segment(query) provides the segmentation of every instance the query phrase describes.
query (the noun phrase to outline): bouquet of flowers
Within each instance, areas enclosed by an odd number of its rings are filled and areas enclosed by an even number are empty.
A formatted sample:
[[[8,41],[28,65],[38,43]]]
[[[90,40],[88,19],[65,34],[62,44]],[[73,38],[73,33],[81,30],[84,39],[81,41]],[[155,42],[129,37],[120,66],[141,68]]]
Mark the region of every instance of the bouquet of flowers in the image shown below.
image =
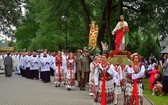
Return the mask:
[[[93,56],[97,55],[100,55],[100,51],[101,52],[99,48],[100,47],[95,47],[95,48],[88,46],[83,48],[86,49],[89,51],[90,55],[95,55]]]

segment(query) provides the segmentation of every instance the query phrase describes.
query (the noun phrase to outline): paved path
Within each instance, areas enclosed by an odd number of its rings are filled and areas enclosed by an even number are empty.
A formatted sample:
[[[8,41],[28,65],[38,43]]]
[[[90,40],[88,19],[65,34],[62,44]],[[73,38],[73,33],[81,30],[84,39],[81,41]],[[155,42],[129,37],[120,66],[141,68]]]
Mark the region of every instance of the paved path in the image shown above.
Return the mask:
[[[71,91],[67,91],[65,87],[62,84],[62,87],[56,88],[55,89],[54,84],[53,82],[47,83],[42,83],[42,81],[38,80],[32,80],[24,78],[20,76],[14,74],[12,77],[6,77],[2,74],[0,74],[0,105],[93,105],[93,97],[92,97],[88,95],[88,91],[79,91],[78,87]],[[123,101],[121,97],[120,97],[118,105],[123,105]],[[144,105],[151,105],[145,98]]]

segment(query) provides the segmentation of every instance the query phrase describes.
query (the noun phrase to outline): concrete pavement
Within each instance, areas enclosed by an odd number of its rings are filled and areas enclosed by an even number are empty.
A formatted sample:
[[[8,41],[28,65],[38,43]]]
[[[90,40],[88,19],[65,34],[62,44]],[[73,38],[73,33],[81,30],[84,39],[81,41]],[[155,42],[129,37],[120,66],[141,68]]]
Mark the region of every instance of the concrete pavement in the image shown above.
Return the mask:
[[[79,91],[78,87],[70,91],[67,91],[63,84],[59,87],[55,88],[55,84],[53,83],[53,79],[52,77],[52,82],[48,83],[44,83],[40,80],[35,80],[27,79],[15,74],[14,73],[12,77],[6,77],[2,74],[0,74],[0,105],[93,105],[93,97],[92,97],[88,95],[88,91]],[[147,101],[145,97],[144,99],[144,105],[151,105],[148,100]],[[123,100],[120,96],[119,100],[119,104],[117,105],[123,105]]]

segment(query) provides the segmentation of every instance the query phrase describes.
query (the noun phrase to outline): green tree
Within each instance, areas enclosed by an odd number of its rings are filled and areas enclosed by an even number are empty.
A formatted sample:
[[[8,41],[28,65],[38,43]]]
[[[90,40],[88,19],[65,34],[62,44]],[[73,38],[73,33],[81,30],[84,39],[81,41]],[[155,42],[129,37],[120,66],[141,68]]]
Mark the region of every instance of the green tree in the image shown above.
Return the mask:
[[[167,16],[166,12],[167,4],[166,0],[160,0],[158,5],[158,0],[151,1],[141,0],[91,0],[93,1],[85,0],[79,0],[75,1],[69,0],[30,0],[26,3],[27,7],[27,11],[26,20],[18,27],[16,32],[17,44],[19,46],[24,46],[19,48],[27,48],[31,50],[35,50],[48,47],[48,49],[53,50],[63,49],[65,45],[65,35],[67,34],[68,37],[68,46],[70,50],[81,48],[88,45],[89,25],[92,20],[94,20],[98,23],[99,27],[99,33],[97,45],[101,48],[101,41],[106,40],[110,44],[110,49],[114,49],[114,38],[111,34],[112,28],[113,30],[116,24],[117,24],[119,15],[124,14],[125,16],[125,20],[128,22],[130,30],[129,34],[130,38],[130,42],[127,48],[133,52],[136,52],[138,47],[142,42],[141,38],[144,39],[148,37],[147,35],[156,36],[164,30],[162,26],[166,26]],[[62,15],[67,15],[67,22],[61,20]],[[27,29],[34,29],[32,28],[36,28],[34,32],[30,32],[31,36],[27,36],[30,30]],[[24,35],[30,39],[26,42]],[[157,21],[160,17],[163,21]],[[28,44],[25,47],[24,41],[25,42]],[[67,33],[66,32],[66,23],[67,25]],[[29,21],[31,25],[27,25]],[[168,28],[164,28],[166,31]]]
[[[151,55],[149,54],[153,54],[158,58],[160,55],[160,49],[157,43],[156,44],[156,40],[150,35],[148,35],[148,36],[142,43],[142,44],[138,50],[139,54],[147,58]]]
[[[9,35],[7,36],[13,35],[11,34],[15,31],[13,31],[13,27],[14,27],[18,26],[20,22],[21,22],[23,17],[22,10],[21,8],[25,6],[24,3],[26,2],[23,0],[0,0],[0,25],[1,23],[0,28],[0,32],[1,32],[5,35]]]

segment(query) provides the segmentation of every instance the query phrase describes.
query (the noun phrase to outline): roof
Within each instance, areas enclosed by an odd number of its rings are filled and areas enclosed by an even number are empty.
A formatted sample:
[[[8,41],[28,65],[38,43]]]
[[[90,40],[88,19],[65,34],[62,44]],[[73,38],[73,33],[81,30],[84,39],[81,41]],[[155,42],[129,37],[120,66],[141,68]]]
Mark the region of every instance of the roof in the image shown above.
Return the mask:
[[[163,53],[168,53],[168,45],[160,52]]]
[[[3,47],[8,47],[8,45],[9,44],[5,43],[0,42],[0,46]]]

